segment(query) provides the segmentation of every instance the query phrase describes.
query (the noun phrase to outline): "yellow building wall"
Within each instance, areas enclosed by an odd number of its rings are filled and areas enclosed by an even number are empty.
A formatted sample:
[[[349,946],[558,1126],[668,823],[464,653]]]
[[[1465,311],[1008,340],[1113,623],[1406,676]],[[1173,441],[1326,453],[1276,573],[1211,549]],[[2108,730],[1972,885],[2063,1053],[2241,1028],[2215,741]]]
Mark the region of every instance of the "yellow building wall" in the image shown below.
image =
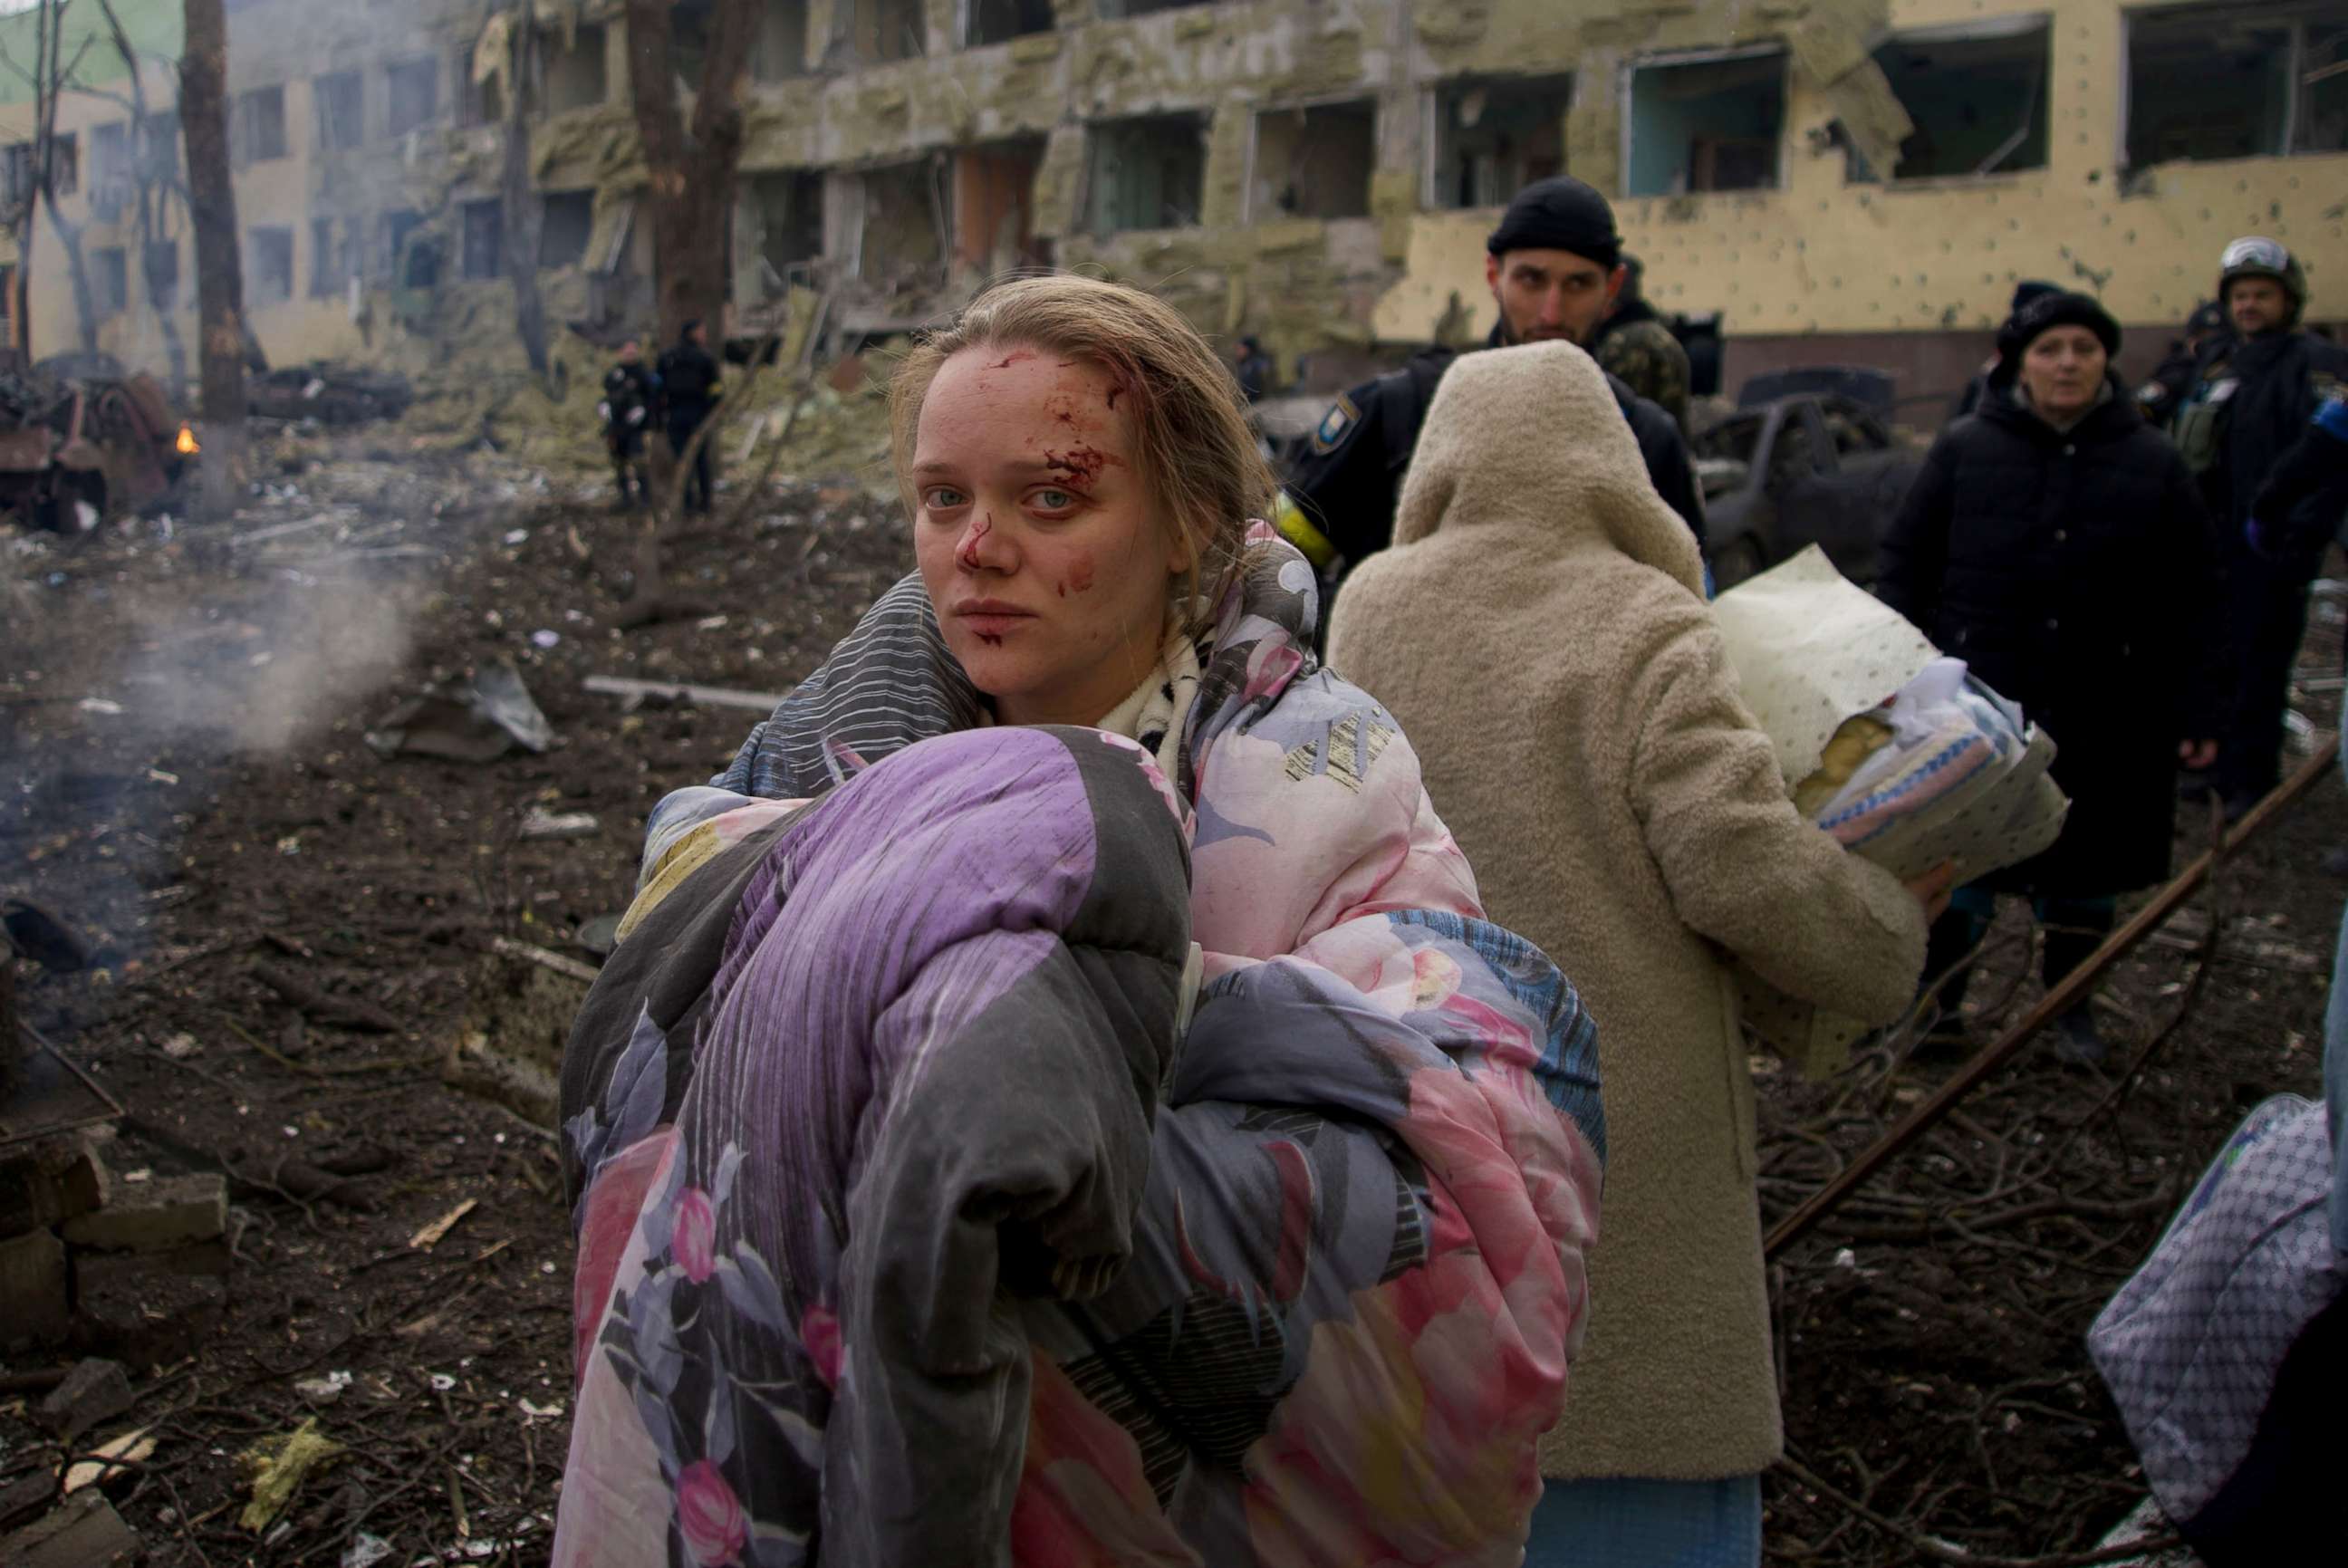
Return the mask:
[[[2125,56],[2122,6],[2109,0],[1891,0],[1891,25],[1897,32],[2015,15],[2051,15],[2048,166],[2009,175],[1879,184],[1847,183],[1840,150],[1812,150],[1835,111],[1797,70],[1789,86],[1781,191],[1617,201],[1618,223],[1646,270],[1647,295],[1663,308],[1722,309],[1727,332],[1739,335],[1983,329],[2002,321],[2015,281],[2041,277],[2099,295],[2123,325],[2176,324],[2213,290],[2219,253],[2230,239],[2253,232],[2280,239],[2302,260],[2318,316],[2348,316],[2348,154],[2165,165],[2138,175],[2139,194],[2120,192]],[[1375,335],[1388,341],[1426,340],[1455,295],[1482,322],[1488,318],[1484,243],[1497,215],[1489,210],[1416,214],[1409,220],[1405,276],[1376,301]],[[1570,169],[1586,171],[1585,151],[1612,170],[1620,143],[1620,65],[1632,55],[1588,57],[1579,87]]]

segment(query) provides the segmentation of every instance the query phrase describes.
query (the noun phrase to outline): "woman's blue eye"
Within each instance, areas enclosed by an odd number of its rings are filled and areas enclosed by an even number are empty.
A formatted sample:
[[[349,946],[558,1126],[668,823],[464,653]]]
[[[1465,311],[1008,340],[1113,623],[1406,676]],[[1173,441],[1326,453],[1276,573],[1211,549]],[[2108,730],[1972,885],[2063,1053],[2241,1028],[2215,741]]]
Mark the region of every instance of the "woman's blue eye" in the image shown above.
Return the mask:
[[[1037,492],[1035,499],[1039,506],[1047,511],[1062,510],[1075,504],[1076,497],[1070,492],[1059,490],[1047,490]]]
[[[949,487],[938,487],[930,491],[927,504],[934,510],[950,510],[965,503],[967,498],[961,492]]]

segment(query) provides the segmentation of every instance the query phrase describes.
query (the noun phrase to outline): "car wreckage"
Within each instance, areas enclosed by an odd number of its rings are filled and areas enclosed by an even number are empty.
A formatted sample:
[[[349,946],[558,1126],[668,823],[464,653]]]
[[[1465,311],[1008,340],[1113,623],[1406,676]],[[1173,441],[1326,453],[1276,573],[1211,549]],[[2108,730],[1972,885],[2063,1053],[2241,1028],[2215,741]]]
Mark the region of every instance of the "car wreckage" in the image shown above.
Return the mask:
[[[126,374],[111,363],[84,366],[91,375],[60,375],[46,363],[30,371],[0,371],[0,515],[28,528],[61,532],[88,531],[110,513],[144,512],[173,504],[200,452],[193,431],[175,417],[160,382],[145,373]]]

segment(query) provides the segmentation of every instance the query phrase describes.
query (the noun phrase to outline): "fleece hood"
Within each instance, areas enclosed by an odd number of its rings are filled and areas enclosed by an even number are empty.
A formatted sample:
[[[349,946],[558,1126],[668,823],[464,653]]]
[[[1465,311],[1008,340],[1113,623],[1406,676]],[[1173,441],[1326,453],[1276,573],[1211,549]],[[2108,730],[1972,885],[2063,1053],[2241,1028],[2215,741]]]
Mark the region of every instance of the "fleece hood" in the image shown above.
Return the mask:
[[[1560,535],[1565,550],[1606,550],[1631,557],[1702,594],[1702,563],[1689,530],[1655,492],[1631,430],[1603,374],[1586,352],[1568,343],[1548,342],[1462,355],[1447,371],[1432,401],[1403,490],[1393,542],[1401,546],[1443,532],[1474,528],[1540,530]]]

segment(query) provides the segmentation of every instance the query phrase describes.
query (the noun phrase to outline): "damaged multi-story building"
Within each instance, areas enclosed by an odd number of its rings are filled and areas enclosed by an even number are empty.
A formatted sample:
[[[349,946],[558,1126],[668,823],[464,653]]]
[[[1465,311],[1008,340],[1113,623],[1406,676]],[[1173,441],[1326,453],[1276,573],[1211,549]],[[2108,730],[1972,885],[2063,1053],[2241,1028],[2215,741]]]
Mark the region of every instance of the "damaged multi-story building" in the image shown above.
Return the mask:
[[[1735,377],[1794,362],[1859,362],[1894,368],[1912,392],[1958,386],[1978,360],[2017,280],[2040,276],[2096,292],[2153,351],[2206,294],[2227,238],[2263,232],[2302,254],[2322,317],[2348,317],[2348,0],[2135,4],[2098,0],[764,0],[732,231],[732,331],[754,332],[801,288],[829,292],[834,331],[880,335],[932,319],[1006,269],[1048,264],[1097,271],[1159,289],[1211,333],[1258,335],[1290,381],[1331,387],[1412,344],[1477,337],[1490,320],[1482,249],[1497,207],[1525,180],[1567,170],[1611,193],[1659,307],[1722,313]],[[624,24],[613,0],[532,0],[522,12],[477,0],[230,0],[232,129],[251,322],[273,358],[444,362],[511,343],[499,176],[507,92],[523,94],[550,316],[600,336],[652,316]],[[66,97],[57,124],[76,141],[61,207],[84,260],[98,347],[155,368],[193,332],[193,265],[183,210],[136,220],[140,170],[179,156],[170,108],[180,0],[114,0],[136,38],[157,129],[132,146],[120,83]],[[76,347],[80,333],[60,234],[45,212],[33,228],[31,304],[38,353]],[[528,81],[476,67],[483,35],[522,24],[542,32]],[[711,0],[677,0],[673,63],[688,83],[699,71]],[[29,150],[26,81],[0,81],[12,199]],[[15,60],[31,56],[21,16],[0,33]]]

